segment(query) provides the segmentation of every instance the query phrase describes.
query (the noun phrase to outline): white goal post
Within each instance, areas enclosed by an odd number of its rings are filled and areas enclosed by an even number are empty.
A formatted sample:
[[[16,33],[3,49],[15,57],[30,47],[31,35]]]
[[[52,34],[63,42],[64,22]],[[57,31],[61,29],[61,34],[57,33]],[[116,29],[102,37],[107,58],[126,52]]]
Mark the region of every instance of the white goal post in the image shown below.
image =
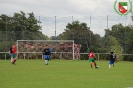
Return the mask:
[[[17,40],[17,57],[23,59],[33,59],[33,58],[37,59],[39,56],[40,55],[43,60],[43,56],[42,52],[46,44],[47,46],[48,44],[49,48],[53,49],[52,50],[51,55],[51,57],[57,56],[55,57],[57,59],[61,58],[62,60],[62,58],[73,59],[74,61],[74,40]]]

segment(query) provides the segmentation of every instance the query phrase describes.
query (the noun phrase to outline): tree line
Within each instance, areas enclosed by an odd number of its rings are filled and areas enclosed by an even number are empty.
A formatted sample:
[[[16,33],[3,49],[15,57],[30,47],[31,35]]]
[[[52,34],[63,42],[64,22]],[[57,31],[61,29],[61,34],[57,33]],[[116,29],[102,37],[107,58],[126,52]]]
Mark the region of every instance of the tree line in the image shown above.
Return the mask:
[[[133,42],[132,38],[133,36],[133,26],[131,25],[124,26],[121,24],[117,24],[113,25],[111,29],[103,29],[105,30],[105,34],[102,38],[100,35],[101,34],[94,34],[92,30],[89,29],[91,28],[87,26],[87,23],[80,23],[80,21],[73,21],[72,23],[68,23],[65,28],[63,33],[62,33],[55,37],[56,36],[49,37],[41,32],[42,27],[40,25],[41,22],[36,19],[34,13],[28,13],[26,14],[22,11],[19,12],[21,13],[14,13],[13,17],[2,14],[0,16],[0,52],[7,51],[11,45],[11,44],[15,43],[16,40],[49,40],[47,39],[56,40],[75,40],[73,41],[77,44],[82,44],[81,53],[87,53],[91,51],[92,51],[96,53],[109,53],[112,51],[113,51],[118,54],[119,58],[121,59],[133,61],[133,60],[132,56],[123,56],[120,54],[132,54],[133,52],[132,48]],[[107,55],[102,55],[99,57],[107,59]]]

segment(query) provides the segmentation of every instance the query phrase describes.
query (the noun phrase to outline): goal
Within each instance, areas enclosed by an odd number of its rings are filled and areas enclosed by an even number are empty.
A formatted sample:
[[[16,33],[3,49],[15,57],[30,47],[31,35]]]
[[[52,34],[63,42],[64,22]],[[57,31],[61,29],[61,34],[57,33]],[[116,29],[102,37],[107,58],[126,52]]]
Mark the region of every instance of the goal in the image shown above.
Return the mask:
[[[74,44],[74,41],[72,40],[17,40],[17,54],[18,58],[23,59],[43,59],[43,56],[42,52],[44,48],[45,45],[47,45],[52,49],[51,56],[52,59],[73,59],[73,61],[75,57],[76,59],[76,54],[80,52],[76,52],[78,51],[74,52],[75,50],[74,47],[78,44]],[[79,51],[81,50],[79,49],[78,49]]]

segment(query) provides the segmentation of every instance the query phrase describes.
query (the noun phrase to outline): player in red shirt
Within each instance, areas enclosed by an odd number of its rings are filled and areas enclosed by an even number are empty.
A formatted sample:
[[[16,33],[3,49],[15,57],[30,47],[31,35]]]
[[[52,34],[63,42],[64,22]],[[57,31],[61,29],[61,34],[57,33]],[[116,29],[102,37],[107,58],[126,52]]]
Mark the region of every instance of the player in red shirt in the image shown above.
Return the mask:
[[[90,65],[92,69],[92,63],[94,63],[95,68],[98,68],[97,65],[95,61],[95,59],[97,59],[94,53],[95,52],[92,52],[88,54]]]
[[[14,64],[14,66],[17,59],[17,52],[16,45],[13,45],[12,47],[13,59],[12,64]]]

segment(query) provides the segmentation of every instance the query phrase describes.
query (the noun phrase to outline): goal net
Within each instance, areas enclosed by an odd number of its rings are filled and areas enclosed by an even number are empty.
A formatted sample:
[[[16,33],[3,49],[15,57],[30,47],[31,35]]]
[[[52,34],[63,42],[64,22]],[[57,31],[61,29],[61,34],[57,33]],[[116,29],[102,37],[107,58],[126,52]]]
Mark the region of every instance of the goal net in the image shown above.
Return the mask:
[[[73,40],[17,40],[17,54],[18,58],[23,59],[43,59],[43,56],[42,52],[46,44],[47,45],[48,45],[51,50],[52,50],[51,55],[51,59],[73,59],[74,61],[74,57],[76,59],[79,59],[80,55],[80,53],[79,55],[80,51],[81,45],[77,44],[76,43],[75,45]]]

